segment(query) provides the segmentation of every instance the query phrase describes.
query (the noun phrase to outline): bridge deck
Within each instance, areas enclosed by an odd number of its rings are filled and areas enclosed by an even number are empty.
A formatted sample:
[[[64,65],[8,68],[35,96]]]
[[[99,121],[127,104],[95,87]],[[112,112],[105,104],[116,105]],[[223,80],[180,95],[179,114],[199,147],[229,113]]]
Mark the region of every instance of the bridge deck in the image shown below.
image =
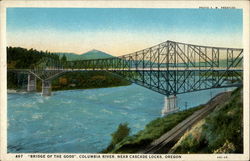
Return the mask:
[[[107,68],[109,69],[101,68],[94,68],[88,69],[84,68],[78,69],[72,69],[68,68],[60,69],[46,68],[48,69],[34,70],[37,71],[63,71],[67,72],[76,71],[243,71],[243,69],[241,68],[229,68],[231,69],[225,68],[210,68],[212,67],[206,68],[202,67],[198,68],[189,68],[180,67],[176,68]],[[25,72],[34,71],[31,69],[6,69],[9,71],[14,71]]]

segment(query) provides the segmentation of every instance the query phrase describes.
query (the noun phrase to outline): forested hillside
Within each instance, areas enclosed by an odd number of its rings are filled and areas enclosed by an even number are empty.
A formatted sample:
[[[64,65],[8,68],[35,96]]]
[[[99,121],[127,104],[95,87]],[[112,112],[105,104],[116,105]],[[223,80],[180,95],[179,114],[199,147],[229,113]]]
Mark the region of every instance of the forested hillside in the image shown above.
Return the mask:
[[[52,58],[54,59],[59,60],[59,56],[55,54],[51,53],[47,51],[38,51],[34,49],[27,49],[19,47],[7,47],[7,62],[8,68],[31,68],[33,64],[37,63],[40,60],[45,57]]]

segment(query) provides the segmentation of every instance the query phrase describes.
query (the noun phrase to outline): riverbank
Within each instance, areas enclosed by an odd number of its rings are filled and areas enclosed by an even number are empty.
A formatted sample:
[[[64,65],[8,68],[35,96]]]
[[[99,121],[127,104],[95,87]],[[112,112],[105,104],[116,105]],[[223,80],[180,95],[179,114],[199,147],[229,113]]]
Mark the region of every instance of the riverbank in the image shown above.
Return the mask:
[[[18,91],[14,89],[7,89],[7,93],[17,93]]]
[[[122,139],[122,141],[116,144],[115,145],[111,143],[107,148],[102,151],[104,153],[136,153],[147,146],[153,141],[160,137],[165,133],[169,131],[179,123],[191,115],[196,111],[203,108],[204,106],[205,105],[201,105],[197,107],[196,107],[183,111],[167,115],[168,116],[161,117],[154,120],[147,124],[144,129],[140,131],[136,134],[131,136],[127,136]]]
[[[229,153],[243,153],[243,93],[242,88],[238,88],[229,95],[230,99],[225,100],[220,102],[216,109],[205,118],[201,120],[197,123],[179,139],[179,141],[173,146],[169,152],[170,153],[180,154],[181,153],[218,153],[222,154]]]
[[[92,71],[86,71],[84,72],[69,72],[62,75],[52,80],[52,91],[70,90],[81,89],[92,89],[103,88],[114,87],[131,85],[131,82],[128,81],[108,72]],[[11,93],[15,93],[20,91],[24,91],[27,87],[27,74],[17,75],[14,73],[8,72],[8,80],[7,87],[9,92]],[[38,78],[36,83],[37,85],[37,92],[41,92],[42,90],[42,83]]]
[[[231,92],[224,92],[217,95],[206,104],[204,108],[201,109],[196,111],[190,116],[184,120],[176,126],[166,133],[159,138],[153,141],[149,146],[144,149],[141,150],[140,153],[155,153],[153,154],[162,153],[167,153],[170,149],[179,139],[187,130],[199,121],[204,118],[216,108],[221,102],[225,102],[226,100],[230,99]]]
[[[7,89],[7,93],[13,94],[14,93],[27,93],[27,90],[17,89]]]
[[[69,72],[57,78],[52,81],[52,91],[68,90],[79,89],[88,89],[105,88],[109,87],[126,86],[131,84],[132,83],[108,72],[92,71],[88,71],[86,72]]]
[[[181,122],[190,116],[194,113],[199,110],[201,110],[206,107],[210,108],[210,106],[214,106],[213,108],[220,106],[229,100],[231,95],[230,92],[226,92],[226,93],[225,97],[221,98],[220,98],[222,94],[219,95],[208,102],[207,104],[203,105],[190,109],[176,113],[160,118],[154,120],[145,126],[145,129],[132,136],[125,136],[119,143],[113,144],[111,143],[107,148],[102,151],[104,153],[137,153],[146,149],[144,148],[149,146],[153,141],[155,141],[162,136],[175,127]],[[179,138],[183,135],[186,130],[179,135],[177,140],[174,142],[177,142]],[[164,151],[163,152],[167,153],[169,149],[160,149]],[[237,92],[233,91],[235,92],[232,92],[232,97]],[[169,148],[173,147],[173,143],[170,144],[172,144]],[[189,146],[193,145],[191,142]],[[216,121],[212,123],[216,124]],[[179,151],[175,152],[178,153]]]

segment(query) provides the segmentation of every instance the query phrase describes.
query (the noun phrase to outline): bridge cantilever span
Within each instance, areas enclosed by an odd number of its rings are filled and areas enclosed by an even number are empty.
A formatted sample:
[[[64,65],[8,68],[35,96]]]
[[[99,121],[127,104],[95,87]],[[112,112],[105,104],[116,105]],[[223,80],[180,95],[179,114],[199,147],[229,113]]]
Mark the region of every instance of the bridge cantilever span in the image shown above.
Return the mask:
[[[199,90],[219,87],[228,86],[229,81],[234,82],[242,82],[242,69],[243,49],[201,46],[170,41],[167,41],[155,46],[132,53],[118,57],[105,59],[99,59],[68,62],[67,66],[75,71],[80,70],[105,70],[116,74],[131,81],[139,84],[147,88],[154,89],[158,92],[167,96],[182,93]],[[177,83],[183,83],[182,87],[178,87]],[[206,81],[214,80],[209,85]],[[194,80],[193,83],[190,79]],[[234,86],[233,82],[231,85]],[[187,79],[190,81],[185,81]]]
[[[43,95],[50,95],[50,90],[46,90],[51,88],[50,81],[56,77],[66,72],[79,71],[104,71],[109,72],[142,86],[167,96],[169,103],[165,105],[168,112],[176,108],[175,101],[176,95],[178,94],[214,88],[231,87],[242,85],[243,73],[242,65],[243,55],[243,49],[235,48],[229,48],[205,46],[181,43],[172,41],[167,41],[157,45],[132,53],[123,56],[101,59],[82,60],[62,62],[51,59],[43,59],[35,65],[33,69],[14,69],[28,72],[37,78],[42,80],[44,85],[44,91],[48,91]]]

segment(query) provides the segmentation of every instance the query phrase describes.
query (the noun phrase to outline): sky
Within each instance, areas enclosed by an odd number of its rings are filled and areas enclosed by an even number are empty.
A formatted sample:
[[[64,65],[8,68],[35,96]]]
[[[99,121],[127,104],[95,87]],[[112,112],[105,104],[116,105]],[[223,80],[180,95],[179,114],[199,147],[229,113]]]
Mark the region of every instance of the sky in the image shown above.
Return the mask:
[[[116,56],[132,53],[139,50],[150,47],[165,41],[170,40],[174,41],[202,45],[225,47],[231,47],[242,48],[242,35],[243,29],[242,10],[238,9],[192,9],[142,8],[7,8],[7,45],[12,46],[28,48],[33,48],[39,50],[54,52],[70,52],[80,54],[93,49],[100,50]]]

